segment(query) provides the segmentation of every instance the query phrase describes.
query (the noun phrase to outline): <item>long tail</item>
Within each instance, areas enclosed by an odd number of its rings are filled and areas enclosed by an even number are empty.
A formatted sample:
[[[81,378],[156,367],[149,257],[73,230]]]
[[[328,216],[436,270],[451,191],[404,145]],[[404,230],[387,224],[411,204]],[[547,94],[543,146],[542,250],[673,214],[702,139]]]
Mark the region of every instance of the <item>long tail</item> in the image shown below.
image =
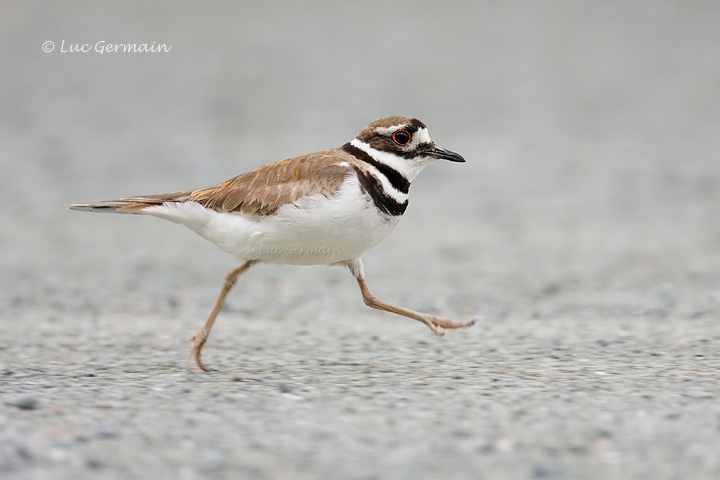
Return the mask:
[[[167,202],[184,202],[192,191],[183,191],[164,194],[143,196],[130,197],[106,201],[96,204],[73,204],[66,206],[72,210],[97,212],[120,213],[141,213],[144,208],[161,205]]]

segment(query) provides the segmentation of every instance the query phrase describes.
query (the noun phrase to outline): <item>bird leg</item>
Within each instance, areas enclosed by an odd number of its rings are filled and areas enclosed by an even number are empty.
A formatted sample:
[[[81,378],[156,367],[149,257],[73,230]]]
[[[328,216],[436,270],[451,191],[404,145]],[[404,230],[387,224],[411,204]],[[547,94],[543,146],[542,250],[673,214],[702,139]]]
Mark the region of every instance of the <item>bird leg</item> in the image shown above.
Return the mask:
[[[238,277],[246,271],[255,262],[249,261],[239,267],[229,272],[225,278],[221,289],[215,301],[211,311],[207,319],[201,329],[191,337],[192,345],[188,354],[188,362],[192,358],[194,358],[199,368],[207,372],[211,370],[202,363],[200,356],[202,349],[207,340],[214,322],[221,309],[227,295],[234,285]]]
[[[360,288],[365,305],[375,309],[386,311],[417,320],[425,324],[436,334],[441,336],[445,334],[441,328],[450,329],[469,327],[475,324],[475,320],[465,322],[461,322],[445,319],[429,314],[415,311],[391,304],[380,299],[371,293],[365,280],[362,263],[359,259],[355,259],[346,263],[346,264],[356,279]]]

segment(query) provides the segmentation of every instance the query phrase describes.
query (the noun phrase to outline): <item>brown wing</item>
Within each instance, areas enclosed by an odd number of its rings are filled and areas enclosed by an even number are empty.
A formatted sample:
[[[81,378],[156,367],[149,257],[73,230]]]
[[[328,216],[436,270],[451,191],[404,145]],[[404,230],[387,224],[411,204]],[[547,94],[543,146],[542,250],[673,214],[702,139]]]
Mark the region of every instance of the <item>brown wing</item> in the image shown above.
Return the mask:
[[[170,202],[196,201],[207,208],[222,212],[239,212],[250,215],[265,215],[272,214],[282,205],[292,203],[305,196],[317,194],[332,195],[337,191],[347,175],[351,170],[347,164],[343,166],[338,164],[345,155],[342,150],[332,149],[288,159],[266,165],[209,188],[154,195],[130,197],[97,205],[73,205],[69,208],[80,210],[100,210],[129,213],[137,212],[149,206]]]

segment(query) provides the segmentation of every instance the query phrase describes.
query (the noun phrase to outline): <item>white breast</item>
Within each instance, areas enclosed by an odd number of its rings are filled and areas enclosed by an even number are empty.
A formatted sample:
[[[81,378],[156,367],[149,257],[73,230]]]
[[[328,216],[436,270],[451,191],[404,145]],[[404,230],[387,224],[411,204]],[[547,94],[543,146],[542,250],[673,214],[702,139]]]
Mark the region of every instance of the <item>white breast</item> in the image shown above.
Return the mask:
[[[222,213],[207,209],[195,202],[169,203],[145,209],[144,213],[185,225],[223,250],[243,260],[257,260],[276,263],[305,265],[328,264],[359,257],[363,252],[376,245],[390,233],[400,218],[382,214],[374,205],[370,197],[362,193],[356,176],[350,174],[333,197],[326,197],[320,194],[304,197],[293,204],[284,205],[272,215],[260,216],[255,215],[249,216],[238,213]]]

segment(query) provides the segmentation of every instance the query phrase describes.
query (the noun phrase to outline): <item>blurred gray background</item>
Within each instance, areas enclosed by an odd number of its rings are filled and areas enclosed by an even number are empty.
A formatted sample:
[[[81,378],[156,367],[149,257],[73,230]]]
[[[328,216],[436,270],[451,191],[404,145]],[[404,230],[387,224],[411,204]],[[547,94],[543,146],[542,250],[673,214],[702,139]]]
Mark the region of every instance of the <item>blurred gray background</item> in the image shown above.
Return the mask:
[[[720,473],[720,356],[720,56],[720,3],[709,1],[570,2],[56,2],[4,1],[0,18],[0,320],[0,473],[26,478],[147,478],[524,478],[716,478]],[[221,371],[207,376],[183,366],[187,338],[201,325],[226,271],[239,263],[183,228],[151,218],[67,212],[64,205],[209,186],[265,163],[346,143],[368,122],[385,115],[410,115],[425,121],[436,143],[463,154],[467,164],[433,164],[414,182],[410,207],[394,234],[364,257],[370,287],[383,299],[450,317],[481,319],[473,329],[435,338],[420,324],[365,309],[350,274],[335,268],[258,266],[241,279],[211,337],[204,360]],[[62,53],[70,45],[102,42],[168,44],[169,53]],[[38,403],[33,411],[15,405],[28,395]]]

